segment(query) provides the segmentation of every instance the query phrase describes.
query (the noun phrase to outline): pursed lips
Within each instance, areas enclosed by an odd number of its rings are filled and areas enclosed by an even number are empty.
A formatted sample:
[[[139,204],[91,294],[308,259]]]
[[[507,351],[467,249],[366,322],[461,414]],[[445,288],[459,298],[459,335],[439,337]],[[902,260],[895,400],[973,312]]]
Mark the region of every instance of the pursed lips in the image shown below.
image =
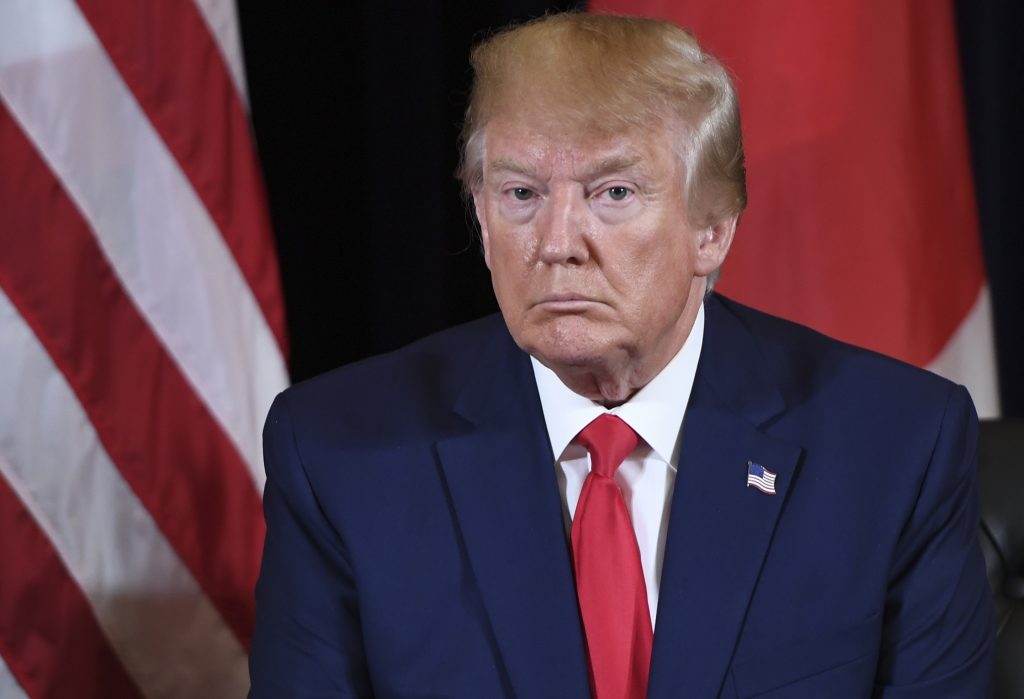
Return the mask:
[[[545,310],[554,311],[570,312],[584,310],[588,307],[593,305],[603,303],[596,299],[579,294],[567,292],[555,293],[547,294],[534,304],[535,307],[539,307]]]

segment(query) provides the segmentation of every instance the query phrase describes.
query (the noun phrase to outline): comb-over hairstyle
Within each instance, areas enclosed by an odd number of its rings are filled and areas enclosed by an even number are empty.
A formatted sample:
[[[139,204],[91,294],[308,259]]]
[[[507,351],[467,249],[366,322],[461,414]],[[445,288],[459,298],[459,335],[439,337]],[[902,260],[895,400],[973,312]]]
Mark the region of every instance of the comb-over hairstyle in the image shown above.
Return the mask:
[[[458,175],[468,196],[481,185],[486,145],[484,135],[488,122],[497,117],[515,118],[525,114],[542,114],[572,130],[613,133],[628,130],[649,130],[666,124],[680,137],[676,147],[684,165],[686,201],[691,225],[705,227],[741,213],[746,205],[745,171],[737,96],[726,69],[714,58],[702,50],[692,34],[668,22],[621,16],[570,12],[549,15],[502,31],[478,44],[470,54],[474,79],[461,139],[462,157]]]

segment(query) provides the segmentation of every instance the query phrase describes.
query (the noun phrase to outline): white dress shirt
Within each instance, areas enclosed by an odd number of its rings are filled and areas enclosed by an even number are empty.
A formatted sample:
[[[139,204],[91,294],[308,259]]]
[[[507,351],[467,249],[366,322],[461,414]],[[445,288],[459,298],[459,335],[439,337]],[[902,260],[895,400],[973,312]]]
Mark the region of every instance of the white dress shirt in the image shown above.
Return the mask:
[[[694,380],[703,339],[704,313],[702,304],[689,335],[681,349],[658,375],[625,403],[610,410],[572,391],[564,385],[554,372],[531,357],[552,451],[556,458],[556,474],[563,501],[567,530],[571,529],[571,524],[584,481],[590,470],[590,457],[584,448],[571,442],[583,428],[602,413],[611,413],[625,421],[641,438],[639,445],[626,459],[615,474],[636,534],[653,627],[656,615],[660,579],[673,489],[676,477],[683,420]]]

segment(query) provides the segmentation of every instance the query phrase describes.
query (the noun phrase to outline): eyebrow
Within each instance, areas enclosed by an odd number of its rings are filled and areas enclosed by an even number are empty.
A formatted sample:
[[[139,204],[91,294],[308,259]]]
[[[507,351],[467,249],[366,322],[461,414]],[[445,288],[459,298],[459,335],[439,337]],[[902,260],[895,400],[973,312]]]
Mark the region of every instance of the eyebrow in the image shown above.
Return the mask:
[[[536,174],[533,168],[531,168],[515,160],[505,157],[501,157],[494,160],[491,164],[491,169],[497,171],[504,171],[511,172],[528,176],[535,176]]]
[[[608,156],[584,168],[579,178],[583,180],[591,180],[603,175],[616,172],[620,172],[635,168],[643,163],[643,159],[640,154],[632,152]],[[532,177],[536,177],[536,170],[516,160],[505,157],[499,157],[491,163],[491,171],[499,171],[510,172]],[[641,171],[646,170],[641,167]]]
[[[626,153],[612,155],[604,158],[584,169],[581,174],[583,180],[591,180],[603,175],[629,170],[642,165],[643,159],[640,154],[631,151]],[[643,166],[639,170],[644,171]]]

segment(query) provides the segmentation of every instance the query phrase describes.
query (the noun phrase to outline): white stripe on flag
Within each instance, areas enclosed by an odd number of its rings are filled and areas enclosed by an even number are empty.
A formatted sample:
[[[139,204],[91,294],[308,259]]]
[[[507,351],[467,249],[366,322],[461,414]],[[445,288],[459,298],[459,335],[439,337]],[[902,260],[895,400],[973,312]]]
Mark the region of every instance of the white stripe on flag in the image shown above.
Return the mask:
[[[248,686],[246,653],[163,536],[148,511],[139,502],[109,458],[74,393],[5,294],[0,292],[0,384],[5,390],[0,392],[0,476],[6,479],[46,535],[92,606],[99,624],[133,680],[149,699],[244,697]]]
[[[963,385],[968,389],[980,418],[994,418],[999,416],[1000,410],[993,328],[989,290],[987,284],[982,287],[976,301],[947,344],[927,368],[934,372]]]
[[[0,699],[30,699],[25,692],[24,692],[11,673],[1,654],[0,657]],[[17,565],[17,562],[11,561],[5,561],[3,566],[13,565]]]
[[[197,6],[218,45],[234,84],[243,104],[248,108],[248,99],[243,57],[235,3],[222,0],[195,0]]]
[[[260,435],[263,419],[275,394],[288,383],[281,353],[267,323],[224,240],[190,184],[111,63],[102,46],[72,0],[6,0],[0,3],[0,94],[89,223],[126,290],[250,466],[257,488],[264,483]]]

